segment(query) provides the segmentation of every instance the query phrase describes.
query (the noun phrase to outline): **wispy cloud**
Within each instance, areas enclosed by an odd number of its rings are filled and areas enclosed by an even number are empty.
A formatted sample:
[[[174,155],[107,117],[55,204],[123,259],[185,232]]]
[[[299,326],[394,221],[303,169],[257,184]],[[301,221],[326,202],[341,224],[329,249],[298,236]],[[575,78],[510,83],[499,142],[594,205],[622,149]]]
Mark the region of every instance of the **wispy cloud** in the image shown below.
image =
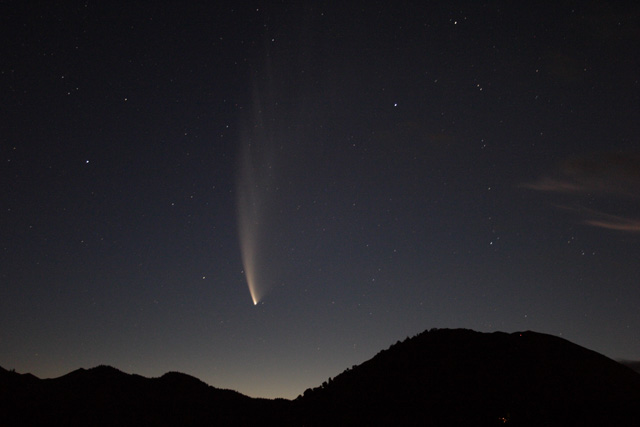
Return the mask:
[[[522,187],[540,191],[559,192],[573,193],[580,192],[587,192],[586,188],[576,183],[565,180],[548,177],[542,177],[538,181],[531,183],[522,184]]]
[[[601,219],[587,219],[583,221],[585,224],[598,227],[614,230],[630,232],[640,232],[640,219],[634,218],[629,218],[601,213]]]
[[[602,154],[576,158],[563,162],[555,176],[544,176],[533,182],[521,185],[522,187],[538,191],[570,195],[588,196],[597,203],[599,199],[616,199],[633,203],[640,198],[640,155],[635,153],[600,153]],[[582,223],[596,227],[626,232],[640,232],[640,218],[636,218],[611,212],[610,208],[606,211],[588,209],[579,205],[573,208],[561,207],[579,212],[583,217]]]
[[[573,193],[590,193],[594,195],[614,195],[632,198],[640,197],[640,154],[604,153],[587,157],[574,158],[564,162],[560,167],[556,177],[544,176],[535,182],[524,184],[524,187],[536,190],[543,191]]]

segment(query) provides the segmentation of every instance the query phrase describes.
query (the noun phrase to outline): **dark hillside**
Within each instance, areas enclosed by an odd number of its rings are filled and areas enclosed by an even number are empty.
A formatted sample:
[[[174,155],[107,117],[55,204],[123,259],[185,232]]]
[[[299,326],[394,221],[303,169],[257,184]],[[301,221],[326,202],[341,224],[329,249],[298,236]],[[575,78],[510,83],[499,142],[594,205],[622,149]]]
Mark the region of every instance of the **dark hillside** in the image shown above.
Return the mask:
[[[640,373],[640,361],[620,361],[620,363],[626,366],[639,373]]]
[[[385,423],[402,420],[409,424],[428,422],[439,424],[499,425],[506,420],[512,425],[609,425],[615,421],[640,420],[640,376],[624,366],[599,354],[556,337],[532,332],[483,334],[468,330],[432,330],[395,345],[359,366],[346,371],[321,387],[306,392],[296,402],[307,416],[308,425],[328,425],[341,422]]]
[[[480,333],[469,330],[431,330],[396,344],[360,365],[346,371],[317,388],[308,390],[295,401],[254,399],[233,391],[216,389],[191,376],[173,372],[151,379],[125,373],[107,366],[77,370],[59,378],[42,380],[28,374],[20,374],[0,368],[0,425],[147,425],[151,426],[168,425],[281,425],[285,426],[388,425],[486,426],[507,424],[517,426],[567,426],[640,425],[640,374],[606,357],[557,337],[533,332],[512,333]]]
[[[0,375],[0,425],[51,425],[53,421],[57,425],[255,425],[258,419],[269,420],[271,411],[280,411],[279,402],[261,399],[253,399],[231,390],[216,389],[191,376],[174,372],[150,379],[136,375],[128,375],[112,367],[101,366],[88,370],[80,369],[55,379],[40,380],[32,376],[28,377],[4,370]],[[282,415],[277,413],[278,419],[282,419]]]

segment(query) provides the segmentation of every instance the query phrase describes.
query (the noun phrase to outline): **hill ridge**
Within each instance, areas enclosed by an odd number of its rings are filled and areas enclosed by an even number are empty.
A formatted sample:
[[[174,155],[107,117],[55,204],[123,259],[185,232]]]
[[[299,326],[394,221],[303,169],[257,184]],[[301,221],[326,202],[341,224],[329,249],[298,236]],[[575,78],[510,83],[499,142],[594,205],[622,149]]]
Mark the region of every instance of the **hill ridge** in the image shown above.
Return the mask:
[[[349,368],[315,388],[308,389],[294,400],[278,399],[254,399],[232,390],[217,389],[192,376],[169,371],[157,379],[128,374],[106,365],[76,370],[57,378],[44,380],[0,368],[0,425],[46,424],[56,419],[68,425],[92,424],[99,425],[142,423],[148,425],[253,425],[273,423],[281,425],[410,425],[419,424],[450,425],[496,425],[507,422],[513,425],[580,425],[640,424],[640,374],[596,352],[572,343],[561,337],[529,331],[510,333],[499,332],[483,333],[467,329],[438,329],[434,328],[397,342],[359,365]]]

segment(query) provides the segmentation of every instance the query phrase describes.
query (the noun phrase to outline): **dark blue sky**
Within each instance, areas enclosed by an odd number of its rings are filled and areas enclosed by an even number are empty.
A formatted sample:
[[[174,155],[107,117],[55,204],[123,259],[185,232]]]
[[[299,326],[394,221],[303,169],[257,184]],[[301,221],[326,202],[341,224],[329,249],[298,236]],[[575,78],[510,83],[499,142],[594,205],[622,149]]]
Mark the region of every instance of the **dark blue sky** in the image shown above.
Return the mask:
[[[640,89],[639,85],[640,7],[606,2],[537,2],[535,6],[506,2],[310,2],[293,6],[282,2],[235,2],[100,4],[92,2],[6,3],[2,6],[1,127],[0,366],[48,378],[102,363],[151,377],[176,369],[214,385],[254,396],[292,398],[405,337],[433,327],[464,327],[484,331],[534,330],[558,335],[614,358],[640,359]],[[255,307],[245,278],[251,269],[260,298]]]

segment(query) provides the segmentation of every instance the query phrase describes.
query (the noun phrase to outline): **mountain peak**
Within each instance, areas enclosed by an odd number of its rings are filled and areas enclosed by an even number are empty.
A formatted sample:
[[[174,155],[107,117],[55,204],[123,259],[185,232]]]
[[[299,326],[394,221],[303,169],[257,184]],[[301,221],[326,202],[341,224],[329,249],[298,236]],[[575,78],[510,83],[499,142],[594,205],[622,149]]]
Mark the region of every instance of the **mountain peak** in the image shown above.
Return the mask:
[[[253,399],[233,391],[216,389],[189,375],[173,372],[151,379],[124,373],[115,368],[104,365],[89,369],[79,369],[59,378],[44,380],[0,369],[0,425],[23,425],[61,422],[74,425],[103,424],[108,425],[137,423],[142,419],[146,425],[262,425],[266,424],[319,426],[324,425],[501,425],[506,422],[513,425],[640,425],[640,375],[611,359],[561,338],[530,331],[481,333],[466,329],[431,329],[389,347],[362,364],[346,370],[318,387],[306,391],[294,401]]]
[[[500,418],[516,420],[521,424],[528,420],[542,421],[551,413],[560,421],[558,425],[571,424],[578,419],[591,425],[594,420],[609,424],[609,411],[620,414],[640,416],[637,404],[640,400],[640,376],[611,359],[557,337],[530,331],[507,334],[502,332],[482,333],[464,329],[432,329],[393,345],[362,364],[346,371],[316,388],[307,391],[295,401],[327,425],[339,420],[360,418],[364,423],[398,419],[425,420],[438,424],[454,419],[477,425],[486,425]]]

